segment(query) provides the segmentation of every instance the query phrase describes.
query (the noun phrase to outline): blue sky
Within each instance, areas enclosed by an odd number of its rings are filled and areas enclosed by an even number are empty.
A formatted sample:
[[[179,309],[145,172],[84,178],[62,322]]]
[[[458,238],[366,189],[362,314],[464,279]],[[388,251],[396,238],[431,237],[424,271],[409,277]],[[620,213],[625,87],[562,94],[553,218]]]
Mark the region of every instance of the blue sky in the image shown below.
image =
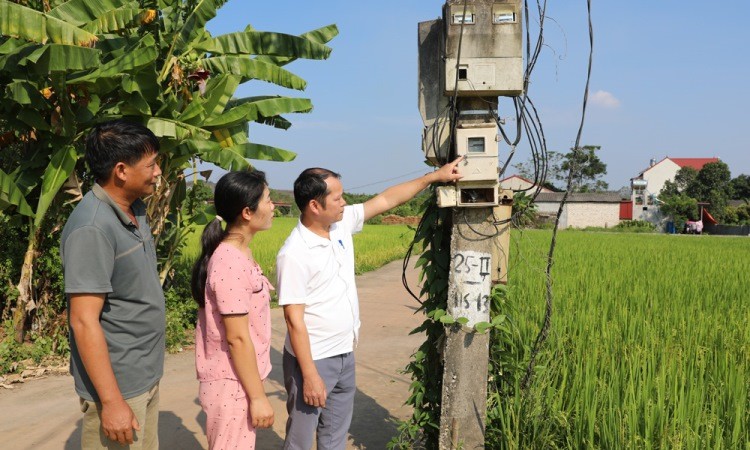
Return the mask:
[[[613,190],[629,184],[629,179],[648,166],[650,158],[679,157],[718,157],[729,165],[732,175],[750,174],[750,139],[747,134],[750,98],[750,63],[746,46],[750,41],[750,1],[734,0],[715,3],[692,1],[592,1],[594,56],[588,110],[581,145],[601,145],[600,157],[609,167],[605,179]],[[305,92],[288,90],[254,80],[240,87],[241,96],[275,94],[311,98],[315,107],[311,113],[287,115],[294,125],[286,131],[252,123],[250,140],[295,151],[299,156],[290,163],[257,162],[256,167],[267,172],[272,188],[290,189],[296,176],[306,167],[321,166],[340,172],[347,191],[373,193],[431,170],[424,163],[420,140],[422,124],[417,106],[417,23],[440,17],[443,0],[382,0],[378,2],[277,0],[270,2],[233,1],[226,4],[208,25],[213,35],[242,30],[248,23],[259,30],[299,34],[329,24],[336,23],[341,33],[329,44],[334,52],[326,61],[297,61],[285,67],[309,82]],[[580,114],[588,52],[586,1],[549,1],[545,31],[545,45],[533,75],[529,95],[539,110],[549,150],[567,152],[575,140]],[[528,161],[528,149],[522,141],[513,162]],[[511,116],[513,111],[500,109],[500,116]],[[502,161],[507,148],[500,147]]]

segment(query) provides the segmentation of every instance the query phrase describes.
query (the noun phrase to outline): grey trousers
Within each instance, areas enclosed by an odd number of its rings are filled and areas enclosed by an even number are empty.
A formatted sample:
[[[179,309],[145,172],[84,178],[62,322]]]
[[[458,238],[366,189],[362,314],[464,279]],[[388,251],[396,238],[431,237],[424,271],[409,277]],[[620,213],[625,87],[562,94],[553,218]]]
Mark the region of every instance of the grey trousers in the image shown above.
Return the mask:
[[[285,350],[283,357],[284,382],[288,396],[287,403],[288,419],[286,425],[286,435],[284,450],[308,450],[312,447],[314,435],[317,429],[317,450],[345,450],[349,427],[352,419],[354,398],[356,390],[355,377],[355,358],[352,352],[315,361],[316,369],[326,385],[327,396],[325,409],[306,405],[303,398],[303,381],[299,365],[296,358]]]

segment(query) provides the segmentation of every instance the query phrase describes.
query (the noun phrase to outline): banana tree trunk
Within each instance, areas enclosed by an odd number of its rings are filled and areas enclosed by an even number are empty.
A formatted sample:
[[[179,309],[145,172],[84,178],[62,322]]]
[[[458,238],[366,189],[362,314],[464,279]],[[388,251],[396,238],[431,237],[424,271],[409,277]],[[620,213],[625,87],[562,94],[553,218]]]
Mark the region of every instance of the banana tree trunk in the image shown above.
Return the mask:
[[[12,318],[12,322],[14,330],[14,335],[16,342],[21,343],[24,341],[27,318],[29,313],[36,308],[36,304],[33,298],[33,275],[38,243],[41,232],[41,227],[34,227],[30,237],[27,249],[25,254],[19,283],[17,287],[19,293],[13,313]]]

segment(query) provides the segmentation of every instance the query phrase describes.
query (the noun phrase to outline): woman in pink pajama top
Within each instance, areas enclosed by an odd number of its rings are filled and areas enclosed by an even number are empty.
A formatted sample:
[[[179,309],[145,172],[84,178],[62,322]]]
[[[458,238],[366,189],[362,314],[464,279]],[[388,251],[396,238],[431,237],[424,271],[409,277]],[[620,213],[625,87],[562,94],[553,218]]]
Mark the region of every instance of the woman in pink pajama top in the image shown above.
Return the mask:
[[[214,202],[218,216],[204,228],[202,236],[202,252],[193,269],[191,284],[193,296],[200,306],[196,331],[196,372],[200,382],[199,399],[207,417],[206,430],[210,449],[255,449],[255,428],[271,427],[274,421],[274,414],[263,387],[263,381],[270,372],[270,344],[271,334],[269,302],[271,286],[253,258],[249,245],[256,233],[271,227],[274,206],[271,200],[264,173],[259,171],[228,172],[216,184]],[[222,222],[226,222],[226,228],[222,229]]]

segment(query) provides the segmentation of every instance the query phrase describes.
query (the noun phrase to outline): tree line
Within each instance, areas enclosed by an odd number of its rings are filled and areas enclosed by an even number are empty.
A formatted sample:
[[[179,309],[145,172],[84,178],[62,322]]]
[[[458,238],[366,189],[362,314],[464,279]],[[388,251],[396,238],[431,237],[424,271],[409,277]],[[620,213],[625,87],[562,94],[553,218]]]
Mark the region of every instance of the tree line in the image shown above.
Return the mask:
[[[717,221],[723,224],[750,224],[750,176],[742,174],[732,179],[728,164],[720,161],[705,164],[700,170],[687,166],[681,168],[677,173],[673,181],[667,181],[658,196],[660,210],[672,218],[679,227],[688,220],[700,220],[699,203],[703,203]],[[730,199],[741,203],[735,206],[730,205]]]
[[[0,91],[0,271],[0,304],[4,326],[0,337],[22,342],[30,330],[33,337],[58,336],[54,346],[65,347],[64,300],[58,252],[59,233],[72,207],[94,183],[82,159],[83,140],[94,123],[124,117],[145,124],[161,141],[160,162],[164,174],[155,194],[148,201],[148,214],[157,247],[161,280],[167,287],[190,226],[207,219],[205,210],[197,211],[188,196],[187,180],[194,177],[201,162],[211,163],[227,171],[252,168],[251,160],[290,161],[296,156],[292,151],[249,141],[248,128],[251,122],[288,130],[292,124],[285,114],[310,112],[311,99],[281,96],[237,97],[238,86],[256,79],[294,90],[304,90],[307,82],[283,67],[299,58],[321,60],[329,57],[332,49],[325,44],[339,33],[334,24],[299,35],[256,31],[250,24],[240,31],[214,36],[205,27],[226,1],[218,0],[34,0],[16,1],[0,0]]]

